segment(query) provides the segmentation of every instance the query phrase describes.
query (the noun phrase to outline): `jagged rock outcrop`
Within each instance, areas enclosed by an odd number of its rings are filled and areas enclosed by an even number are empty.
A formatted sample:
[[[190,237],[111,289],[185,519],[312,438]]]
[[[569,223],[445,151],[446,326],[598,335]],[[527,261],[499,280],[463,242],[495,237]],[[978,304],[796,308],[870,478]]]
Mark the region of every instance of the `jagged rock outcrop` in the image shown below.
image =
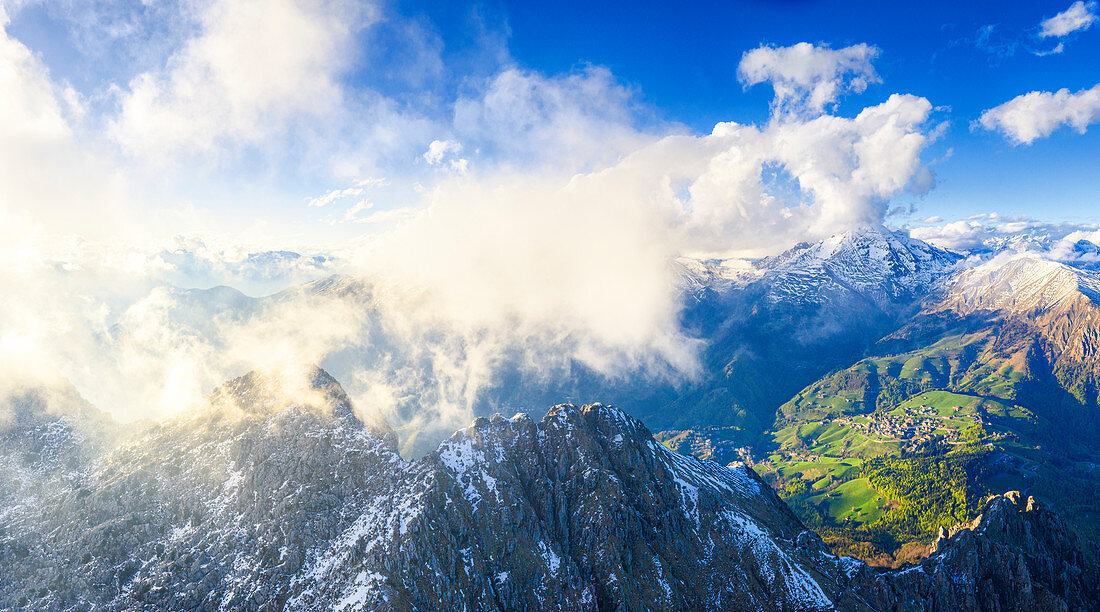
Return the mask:
[[[1100,576],[1096,546],[1085,541],[1039,501],[1016,492],[988,499],[982,514],[969,524],[942,531],[933,546],[933,554],[914,567],[877,576],[862,588],[868,592],[867,601],[878,610],[1094,610],[1100,608]]]
[[[480,418],[417,462],[398,456],[393,434],[383,427],[364,426],[337,382],[320,369],[304,374],[248,375],[219,387],[204,411],[140,429],[79,469],[80,476],[32,506],[17,503],[5,512],[10,525],[37,526],[33,531],[6,529],[0,538],[0,609],[485,610],[922,610],[1095,609],[1096,553],[1035,501],[1003,496],[990,502],[980,521],[938,543],[938,551],[916,568],[883,573],[852,559],[833,556],[750,468],[728,467],[679,455],[656,443],[643,424],[608,406],[557,406],[538,422],[526,416]]]
[[[327,571],[297,600],[312,605],[355,599],[369,609],[668,609],[745,609],[778,610],[830,609],[830,600],[817,582],[825,577],[796,556],[797,538],[807,533],[777,497],[746,467],[732,469],[675,454],[656,443],[645,428],[616,409],[602,406],[576,407],[557,406],[538,424],[525,415],[481,419],[444,442],[439,449],[415,465],[431,468],[435,487],[413,488],[415,512],[405,515],[399,534],[377,516],[345,533],[317,564]],[[348,592],[346,575],[363,576]]]

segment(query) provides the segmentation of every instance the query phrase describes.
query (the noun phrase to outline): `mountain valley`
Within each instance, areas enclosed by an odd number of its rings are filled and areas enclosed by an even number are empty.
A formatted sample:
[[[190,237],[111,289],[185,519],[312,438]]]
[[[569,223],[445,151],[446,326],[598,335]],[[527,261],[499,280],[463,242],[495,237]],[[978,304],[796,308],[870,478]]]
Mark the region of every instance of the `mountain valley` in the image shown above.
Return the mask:
[[[751,436],[730,444],[720,432],[699,428],[677,433],[670,446],[699,455],[725,449],[719,460],[747,459],[779,490],[801,517],[842,549],[892,565],[922,552],[939,528],[965,519],[986,494],[1011,489],[1027,490],[1053,502],[1078,526],[1095,538],[1100,521],[1093,508],[1100,482],[1091,472],[1100,459],[1095,442],[1098,424],[1096,339],[1100,326],[1096,273],[1034,253],[1003,252],[978,265],[947,276],[921,298],[921,308],[864,350],[861,356],[799,390],[777,408],[775,425],[753,445]],[[696,449],[676,442],[691,437]]]

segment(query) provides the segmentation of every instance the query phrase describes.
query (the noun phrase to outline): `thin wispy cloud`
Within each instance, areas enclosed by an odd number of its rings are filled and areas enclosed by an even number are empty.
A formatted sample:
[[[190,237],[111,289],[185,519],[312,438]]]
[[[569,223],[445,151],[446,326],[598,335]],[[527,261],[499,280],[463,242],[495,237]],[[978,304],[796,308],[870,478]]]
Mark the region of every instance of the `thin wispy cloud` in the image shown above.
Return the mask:
[[[348,188],[331,190],[322,195],[308,200],[307,206],[312,207],[323,207],[336,201],[351,197],[363,195],[367,190],[362,187],[350,187]]]
[[[1086,2],[1079,0],[1062,12],[1043,20],[1035,27],[1016,29],[997,23],[984,25],[978,28],[973,37],[960,42],[971,44],[997,62],[1002,62],[1014,57],[1019,50],[1041,57],[1057,55],[1064,53],[1069,39],[1073,38],[1073,34],[1089,30],[1097,20],[1095,1]],[[1055,39],[1054,46],[1050,46],[1050,39]]]

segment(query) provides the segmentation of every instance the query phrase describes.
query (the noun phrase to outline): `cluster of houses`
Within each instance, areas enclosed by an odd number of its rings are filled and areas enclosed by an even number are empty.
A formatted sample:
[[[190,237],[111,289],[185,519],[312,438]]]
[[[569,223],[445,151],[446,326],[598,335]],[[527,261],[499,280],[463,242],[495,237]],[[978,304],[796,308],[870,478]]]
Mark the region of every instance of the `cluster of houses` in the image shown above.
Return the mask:
[[[838,417],[835,422],[855,429],[859,429],[885,438],[920,443],[927,442],[936,430],[946,429],[945,439],[950,442],[958,438],[958,428],[945,428],[941,420],[954,421],[972,421],[981,425],[981,416],[974,414],[968,415],[950,414],[941,416],[937,408],[924,405],[907,409],[904,415],[885,413],[873,413],[866,416],[867,422],[858,421],[848,417]],[[954,414],[961,410],[961,406],[953,406]]]

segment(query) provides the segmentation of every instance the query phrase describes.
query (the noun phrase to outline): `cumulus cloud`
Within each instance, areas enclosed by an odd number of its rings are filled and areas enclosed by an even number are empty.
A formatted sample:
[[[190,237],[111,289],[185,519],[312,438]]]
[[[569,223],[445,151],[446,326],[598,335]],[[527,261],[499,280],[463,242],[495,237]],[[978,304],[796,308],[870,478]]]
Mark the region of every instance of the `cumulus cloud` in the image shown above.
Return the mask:
[[[1000,132],[1015,144],[1029,144],[1037,139],[1046,137],[1063,125],[1072,127],[1083,134],[1088,126],[1100,121],[1100,84],[1091,88],[1072,93],[1064,88],[1055,92],[1035,91],[1021,95],[999,106],[984,111],[979,120],[980,126],[987,130]]]
[[[692,211],[687,225],[714,247],[721,243],[760,246],[767,240],[790,241],[800,235],[814,239],[855,225],[882,223],[888,201],[922,176],[920,154],[931,140],[923,129],[933,107],[924,98],[895,94],[882,104],[866,108],[853,118],[825,115],[809,121],[772,124],[762,128],[732,124],[719,124],[708,140],[722,146],[708,162],[705,170],[689,184],[687,205]],[[761,177],[766,168],[777,163],[809,199],[809,204],[769,189]]]
[[[845,91],[862,93],[869,84],[881,82],[872,65],[879,52],[877,47],[861,44],[835,50],[825,46],[817,46],[804,42],[788,47],[763,46],[745,53],[738,67],[739,78],[747,87],[770,81],[775,91],[773,106],[779,117],[790,114],[821,113],[828,106],[834,104]]]
[[[447,140],[437,140],[432,141],[429,145],[428,150],[424,153],[423,158],[429,165],[439,165],[448,154],[456,154],[461,153],[462,149],[461,143]]]
[[[467,159],[458,157],[463,148],[461,143],[449,140],[432,140],[427,150],[422,157],[430,166],[438,166],[442,165],[445,159],[449,162],[447,165],[451,170],[462,173],[466,172],[469,168],[469,162]]]
[[[10,23],[2,5],[0,8],[0,55],[0,87],[6,94],[0,98],[0,134],[5,142],[17,141],[21,144],[36,144],[63,141],[71,135],[61,98],[61,93],[50,79],[46,67],[21,43],[7,35],[6,30]]]
[[[1088,30],[1098,19],[1096,12],[1097,5],[1095,1],[1084,2],[1083,0],[1077,0],[1064,11],[1040,22],[1040,31],[1039,36],[1044,38],[1053,37],[1062,37],[1074,32]]]
[[[134,153],[157,155],[211,153],[224,146],[260,144],[298,118],[330,117],[343,104],[345,93],[338,77],[349,65],[355,33],[378,17],[373,6],[341,0],[214,0],[203,11],[199,33],[174,54],[163,69],[144,73],[133,79],[123,96],[121,112],[111,128],[119,142]]]
[[[910,184],[921,168],[920,155],[929,138],[922,130],[932,106],[920,97],[897,95],[850,118],[823,116],[807,122],[772,123],[762,127],[722,123],[704,136],[671,135],[636,149],[617,163],[588,173],[505,171],[490,175],[454,177],[428,190],[423,213],[364,246],[357,255],[358,275],[372,282],[373,306],[386,337],[404,347],[387,358],[391,366],[414,354],[431,363],[431,377],[418,368],[404,368],[400,376],[386,377],[376,368],[355,369],[356,389],[373,389],[370,399],[396,412],[395,422],[458,424],[472,415],[482,392],[496,384],[503,367],[518,362],[531,376],[562,377],[575,363],[612,378],[629,374],[676,379],[695,375],[701,340],[686,335],[679,324],[681,298],[671,260],[684,252],[722,253],[732,249],[768,251],[795,240],[827,234],[858,223],[880,223],[886,202]],[[772,189],[767,175],[779,167],[800,193]],[[413,413],[401,413],[408,397],[433,398]]]
[[[626,153],[654,140],[667,129],[649,118],[649,110],[637,100],[637,91],[621,83],[606,67],[590,65],[566,74],[549,76],[515,67],[506,68],[494,76],[475,94],[461,97],[455,103],[453,129],[459,140],[485,157],[498,160],[502,165],[514,167],[555,166],[575,171],[589,171],[615,162]]]

